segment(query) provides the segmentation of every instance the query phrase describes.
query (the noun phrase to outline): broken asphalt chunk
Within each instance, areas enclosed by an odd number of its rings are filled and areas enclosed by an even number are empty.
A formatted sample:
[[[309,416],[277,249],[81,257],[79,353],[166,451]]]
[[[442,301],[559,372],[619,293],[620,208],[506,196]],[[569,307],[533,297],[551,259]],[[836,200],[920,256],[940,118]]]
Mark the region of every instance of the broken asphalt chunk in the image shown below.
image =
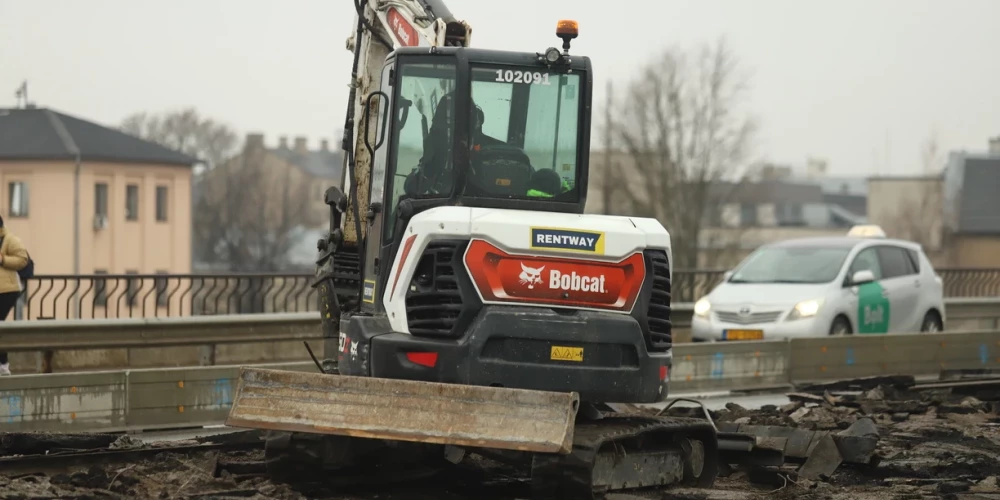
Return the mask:
[[[843,458],[832,436],[827,434],[820,437],[818,441],[809,454],[808,458],[799,470],[798,475],[805,478],[815,480],[824,479],[832,476],[843,461]]]
[[[862,418],[846,429],[831,436],[843,458],[843,462],[857,464],[869,464],[876,450],[879,438],[878,430],[874,422],[869,418]]]

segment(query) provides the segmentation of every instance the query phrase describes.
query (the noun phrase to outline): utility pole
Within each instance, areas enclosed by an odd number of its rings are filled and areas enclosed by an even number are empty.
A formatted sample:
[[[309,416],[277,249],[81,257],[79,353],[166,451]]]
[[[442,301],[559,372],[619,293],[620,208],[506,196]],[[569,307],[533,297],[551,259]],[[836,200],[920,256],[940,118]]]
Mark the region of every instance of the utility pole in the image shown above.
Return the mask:
[[[604,119],[605,125],[604,143],[605,149],[604,167],[602,187],[602,191],[603,211],[605,215],[611,215],[612,191],[611,187],[612,161],[612,116],[611,111],[613,100],[613,82],[609,79],[606,86],[606,94],[605,115]]]
[[[17,101],[19,107],[23,108],[27,107],[28,103],[28,93],[27,82],[25,79],[17,89],[15,94]]]

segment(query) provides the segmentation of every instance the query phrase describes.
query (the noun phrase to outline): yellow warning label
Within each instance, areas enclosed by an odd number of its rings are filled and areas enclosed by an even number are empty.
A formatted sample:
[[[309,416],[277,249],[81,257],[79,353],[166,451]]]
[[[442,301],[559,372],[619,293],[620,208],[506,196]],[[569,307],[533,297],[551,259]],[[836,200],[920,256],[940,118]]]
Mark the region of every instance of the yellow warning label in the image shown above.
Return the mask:
[[[583,362],[583,348],[570,347],[556,346],[552,346],[550,357],[553,360]]]

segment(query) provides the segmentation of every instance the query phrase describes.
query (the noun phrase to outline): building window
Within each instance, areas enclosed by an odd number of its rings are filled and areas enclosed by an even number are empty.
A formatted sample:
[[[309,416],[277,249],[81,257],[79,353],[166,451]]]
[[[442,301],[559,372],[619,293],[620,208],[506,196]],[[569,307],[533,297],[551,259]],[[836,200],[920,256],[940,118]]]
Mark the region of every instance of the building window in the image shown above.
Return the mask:
[[[126,299],[127,303],[130,307],[135,305],[136,299],[141,283],[140,279],[136,278],[128,277],[126,285]],[[126,270],[126,275],[137,275],[139,271],[131,270]]]
[[[160,270],[155,272],[158,275],[165,275],[162,277],[158,277],[155,279],[156,293],[157,306],[166,306],[168,302],[168,297],[167,290],[168,284],[167,271]]]
[[[107,278],[96,276],[93,281],[94,295],[94,306],[107,307]],[[107,275],[108,274],[107,270],[95,270],[95,275]]]
[[[100,216],[107,217],[108,213],[108,183],[95,183],[95,215]]]
[[[743,203],[740,208],[740,222],[742,227],[749,227],[757,225],[757,206],[754,204],[749,204]]]
[[[137,221],[139,217],[139,186],[135,184],[129,184],[126,188],[126,220],[133,221]]]
[[[168,207],[168,188],[165,186],[156,186],[156,220],[160,222],[167,221]]]
[[[28,217],[28,183],[20,181],[9,182],[9,207],[8,214],[12,217]]]
[[[778,205],[779,209],[778,217],[779,225],[789,226],[800,225],[803,223],[803,207],[801,204],[791,203],[783,203]]]

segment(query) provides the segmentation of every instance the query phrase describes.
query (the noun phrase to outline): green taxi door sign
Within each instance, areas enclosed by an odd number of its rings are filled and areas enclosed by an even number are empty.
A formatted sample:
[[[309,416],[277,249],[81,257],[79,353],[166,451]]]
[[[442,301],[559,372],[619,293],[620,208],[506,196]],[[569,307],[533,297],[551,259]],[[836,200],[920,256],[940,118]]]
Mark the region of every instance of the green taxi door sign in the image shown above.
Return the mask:
[[[858,330],[859,334],[883,334],[888,332],[890,317],[890,302],[885,294],[885,290],[878,282],[873,281],[858,286],[858,310],[857,314]]]

